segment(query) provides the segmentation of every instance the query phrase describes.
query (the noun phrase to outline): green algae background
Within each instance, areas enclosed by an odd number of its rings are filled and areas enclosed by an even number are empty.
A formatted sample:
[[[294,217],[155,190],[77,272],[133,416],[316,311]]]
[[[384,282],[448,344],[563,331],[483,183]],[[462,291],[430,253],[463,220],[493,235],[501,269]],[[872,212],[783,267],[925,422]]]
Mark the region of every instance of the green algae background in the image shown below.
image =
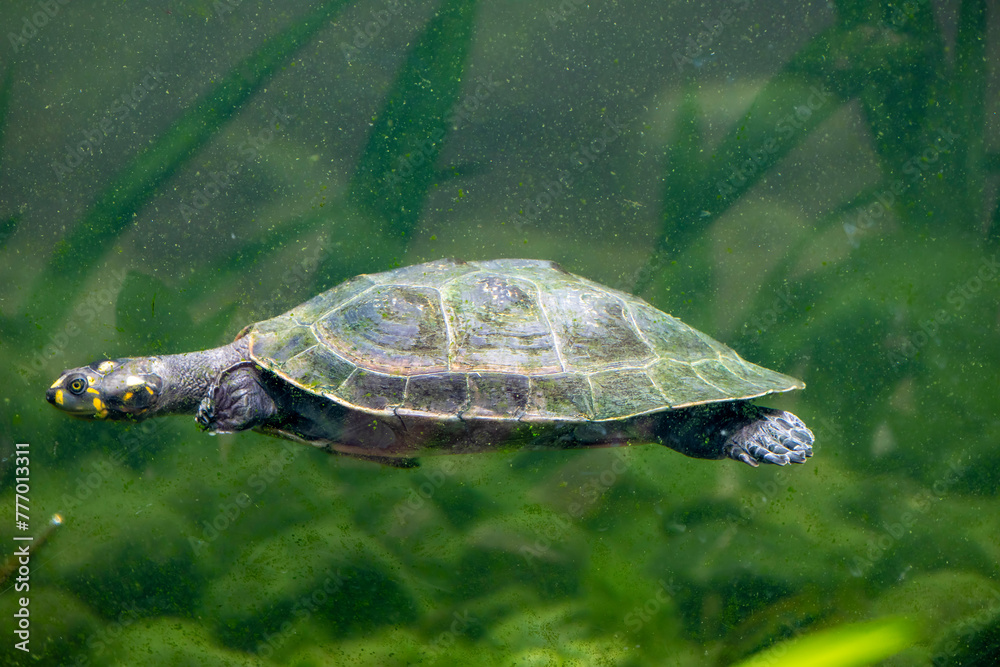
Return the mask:
[[[404,1],[281,3],[184,1],[7,3],[0,10],[0,507],[0,554],[14,551],[15,443],[31,443],[30,533],[39,534],[55,512],[65,521],[31,557],[31,654],[16,650],[14,578],[0,585],[0,663],[55,665],[805,665],[992,665],[1000,661],[1000,269],[998,13],[985,2],[684,3]],[[807,390],[763,401],[799,414],[816,433],[815,456],[802,467],[749,469],[734,462],[692,460],[662,447],[425,458],[416,470],[385,469],[251,433],[210,438],[184,416],[134,424],[86,423],[55,412],[43,394],[61,370],[100,358],[183,352],[226,344],[247,323],[278,314],[350,275],[445,257],[543,257],[594,280],[633,292],[732,346],[750,360],[805,379]]]

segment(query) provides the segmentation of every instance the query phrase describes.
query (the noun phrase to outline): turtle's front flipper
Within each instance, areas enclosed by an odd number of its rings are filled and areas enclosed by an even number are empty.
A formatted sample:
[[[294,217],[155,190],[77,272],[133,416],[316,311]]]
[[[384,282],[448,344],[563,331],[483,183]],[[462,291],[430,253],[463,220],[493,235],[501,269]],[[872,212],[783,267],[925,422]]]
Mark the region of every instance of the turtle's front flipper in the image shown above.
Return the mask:
[[[264,423],[277,412],[277,407],[260,382],[256,371],[249,362],[232,367],[223,372],[209,388],[197,411],[196,420],[204,429],[217,433],[227,433],[249,429]]]
[[[790,463],[804,463],[806,459],[812,455],[813,434],[799,418],[789,412],[767,408],[758,408],[759,414],[756,418],[737,426],[725,441],[724,450],[727,456],[755,467],[761,462],[783,465]]]

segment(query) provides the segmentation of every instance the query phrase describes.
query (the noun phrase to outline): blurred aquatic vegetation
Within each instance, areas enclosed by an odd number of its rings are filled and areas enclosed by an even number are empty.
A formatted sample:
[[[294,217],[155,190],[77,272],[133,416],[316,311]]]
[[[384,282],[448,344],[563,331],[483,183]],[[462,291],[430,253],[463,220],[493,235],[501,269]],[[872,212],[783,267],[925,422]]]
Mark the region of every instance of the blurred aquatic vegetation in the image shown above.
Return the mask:
[[[961,401],[943,396],[957,388],[939,373],[945,358],[961,364],[961,354],[953,348],[979,325],[993,343],[981,346],[979,363],[997,364],[997,335],[987,310],[969,311],[972,300],[997,301],[996,237],[998,213],[987,215],[986,173],[997,171],[996,158],[985,154],[986,2],[962,1],[953,49],[947,49],[931,3],[909,3],[904,14],[898,5],[837,1],[838,22],[805,44],[756,95],[746,112],[710,151],[703,142],[697,100],[688,93],[681,103],[668,153],[659,244],[636,283],[636,290],[665,296],[681,316],[710,331],[717,308],[712,239],[713,224],[770,175],[778,164],[844,107],[857,105],[870,137],[881,180],[862,189],[798,236],[776,264],[763,268],[756,300],[745,309],[749,322],[734,343],[737,349],[780,367],[792,351],[813,368],[843,379],[839,385],[810,385],[811,400],[845,419],[839,427],[853,436],[835,445],[859,465],[868,465],[866,451],[893,411],[889,404],[904,390],[918,393],[913,410],[930,419],[945,421],[953,408],[968,419],[993,413],[976,409],[996,390],[968,384]],[[885,464],[931,482],[942,461],[909,447]],[[827,243],[838,226],[851,250],[846,260],[819,264],[808,259],[810,250]],[[916,422],[906,417],[889,424],[897,442],[928,442],[950,434],[944,429],[904,435]],[[964,443],[966,456],[976,460],[997,455],[996,438]],[[782,317],[762,328],[754,313],[766,313],[776,294],[787,294]],[[992,477],[983,490],[992,494],[999,485]],[[968,468],[983,476],[978,464]]]
[[[379,270],[400,259],[428,195],[440,177],[450,175],[436,169],[437,157],[452,126],[475,19],[476,1],[448,0],[442,4],[416,43],[374,121],[374,125],[345,195],[335,197],[318,211],[309,212],[271,229],[258,239],[250,239],[211,267],[187,276],[185,291],[189,302],[218,288],[226,279],[244,273],[290,241],[316,231],[326,231],[335,220],[336,241],[331,240],[317,252],[310,276],[301,280],[299,291],[307,294],[362,271]],[[210,128],[212,132],[182,157],[187,160],[219,130],[227,119],[272,75],[280,63],[304,44],[324,18],[341,8],[342,2],[327,4],[268,43],[237,66],[227,78],[192,114],[191,122]],[[156,331],[156,346],[176,346],[177,341],[166,333],[172,330],[196,333],[176,319],[170,327],[147,329],[144,338]],[[218,97],[232,87],[228,81],[238,81],[240,94],[225,118],[218,112]],[[131,296],[123,306],[119,297],[121,315],[138,299],[168,292],[146,285],[144,293]],[[202,329],[206,335],[225,325],[228,308],[221,311]],[[150,182],[146,194],[149,199],[156,195],[155,184]],[[164,167],[164,178],[181,166],[180,160],[168,170]],[[174,142],[170,132],[156,145]],[[213,122],[200,120],[211,109]],[[135,276],[127,287],[130,292],[137,287]],[[257,73],[243,81],[244,71]],[[138,327],[123,326],[132,334]]]
[[[116,328],[122,339],[130,341],[130,355],[135,356],[148,356],[156,354],[169,354],[178,349],[193,349],[207,341],[216,340],[228,329],[237,305],[235,302],[224,306],[197,324],[190,315],[190,298],[186,294],[178,292],[157,278],[132,270],[127,274],[116,298]]]
[[[187,163],[198,150],[208,144],[220,130],[251,98],[327,21],[344,7],[346,0],[335,0],[323,4],[266,42],[253,53],[235,65],[225,77],[151,145],[131,159],[102,191],[86,213],[59,243],[44,269],[36,279],[26,309],[25,320],[33,325],[20,332],[34,341],[42,335],[38,332],[60,320],[71,306],[83,280],[104,257],[109,248],[132,223],[137,213],[155,197],[160,186]],[[61,289],[53,290],[51,285],[59,285]]]
[[[774,646],[748,660],[738,663],[734,667],[851,667],[870,665],[894,655],[912,644],[916,637],[915,629],[912,623],[903,619],[881,619],[872,621],[824,630]]]
[[[434,186],[438,160],[446,136],[453,128],[453,115],[462,88],[463,76],[475,22],[476,0],[446,0],[432,18],[408,56],[388,93],[382,108],[376,117],[366,145],[349,186],[349,201],[377,222],[385,235],[410,235],[417,223],[429,192]]]
[[[437,167],[438,158],[452,129],[475,23],[478,0],[444,0],[411,49],[373,122],[373,126],[350,181],[337,225],[336,242],[331,238],[327,241],[325,257],[316,273],[313,287],[320,289],[360,273],[399,265],[428,197],[443,175]]]
[[[190,425],[123,429],[52,419],[35,429],[54,443],[38,459],[55,462],[41,506],[73,506],[74,520],[45,551],[57,553],[33,593],[51,633],[44,650],[52,660],[139,664],[155,653],[164,663],[241,664],[252,662],[327,664],[331,655],[364,663],[507,664],[512,661],[650,664],[669,654],[684,664],[867,664],[902,651],[917,665],[939,654],[951,664],[988,664],[996,654],[996,605],[984,607],[996,578],[995,519],[969,498],[992,500],[1000,486],[1000,436],[995,407],[1000,350],[995,319],[1000,205],[989,214],[984,183],[1000,170],[1000,157],[985,152],[986,2],[963,1],[951,50],[928,2],[911,3],[912,12],[878,2],[839,0],[836,23],[799,49],[716,144],[707,145],[704,107],[693,82],[683,87],[663,175],[659,241],[635,281],[635,289],[709,332],[723,304],[714,237],[722,221],[848,108],[861,117],[879,176],[800,230],[772,262],[752,268],[756,294],[744,308],[747,324],[727,339],[749,359],[803,373],[810,387],[799,400],[822,426],[816,459],[795,474],[758,470],[754,481],[656,450],[628,452],[627,472],[608,484],[594,483],[615,464],[608,452],[525,452],[464,462],[429,461],[407,475],[244,434],[233,449],[196,446]],[[282,265],[281,288],[258,307],[263,318],[356,272],[385,269],[404,258],[429,196],[447,180],[470,177],[475,168],[441,168],[475,30],[478,2],[446,0],[414,40],[373,121],[345,191],[219,251],[207,267],[163,278],[130,271],[116,286],[117,347],[138,355],[208,347],[233,334],[237,282],[301,238],[317,238],[302,268]],[[237,65],[151,145],[125,163],[56,249],[35,284],[23,319],[4,312],[3,331],[27,354],[63,319],[90,275],[172,175],[183,170],[346,2],[327,2],[274,36]],[[33,394],[2,413],[6,433],[33,415]],[[923,638],[900,620],[848,621],[900,612],[931,620]],[[0,89],[0,140],[12,94],[10,68]],[[15,212],[0,224],[0,251],[19,225]],[[192,315],[210,297],[215,311],[205,319]],[[817,262],[825,242],[839,260]],[[766,216],[746,226],[766,229]]]
[[[934,664],[946,667],[989,667],[996,664],[997,657],[1000,653],[1000,614],[995,613],[990,617],[969,619],[940,641],[933,656]]]

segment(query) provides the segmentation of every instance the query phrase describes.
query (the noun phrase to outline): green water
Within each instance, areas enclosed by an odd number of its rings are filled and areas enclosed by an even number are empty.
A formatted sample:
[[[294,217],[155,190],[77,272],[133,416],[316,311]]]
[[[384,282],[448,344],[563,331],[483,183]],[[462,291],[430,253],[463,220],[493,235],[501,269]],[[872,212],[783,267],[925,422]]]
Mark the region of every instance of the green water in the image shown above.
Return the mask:
[[[996,7],[983,2],[683,3],[278,2],[53,2],[0,6],[0,473],[0,552],[5,558],[37,535],[28,576],[10,572],[0,590],[0,663],[56,665],[692,665],[993,665],[1000,662],[1000,418],[1000,234]],[[662,447],[430,457],[411,471],[380,467],[250,433],[209,438],[186,416],[128,425],[74,421],[45,404],[45,391],[61,370],[102,358],[183,352],[226,344],[247,324],[282,312],[351,275],[447,257],[541,257],[596,281],[635,293],[770,368],[804,379],[806,390],[760,401],[799,414],[817,435],[814,458],[787,469],[690,459]],[[15,524],[18,478],[27,475],[27,527]],[[16,646],[26,598],[29,653]]]

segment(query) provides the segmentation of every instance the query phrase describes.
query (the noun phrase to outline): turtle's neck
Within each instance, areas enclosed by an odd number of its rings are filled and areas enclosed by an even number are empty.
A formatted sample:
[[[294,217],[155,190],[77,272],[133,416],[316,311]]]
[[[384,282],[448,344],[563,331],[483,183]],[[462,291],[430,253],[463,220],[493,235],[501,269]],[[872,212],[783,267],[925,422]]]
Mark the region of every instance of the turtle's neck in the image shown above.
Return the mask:
[[[183,354],[148,357],[148,370],[159,376],[163,382],[162,391],[156,409],[146,416],[173,414],[194,414],[200,402],[206,395],[208,388],[218,377],[220,373],[237,363],[248,359],[249,345],[245,337],[226,346]]]

